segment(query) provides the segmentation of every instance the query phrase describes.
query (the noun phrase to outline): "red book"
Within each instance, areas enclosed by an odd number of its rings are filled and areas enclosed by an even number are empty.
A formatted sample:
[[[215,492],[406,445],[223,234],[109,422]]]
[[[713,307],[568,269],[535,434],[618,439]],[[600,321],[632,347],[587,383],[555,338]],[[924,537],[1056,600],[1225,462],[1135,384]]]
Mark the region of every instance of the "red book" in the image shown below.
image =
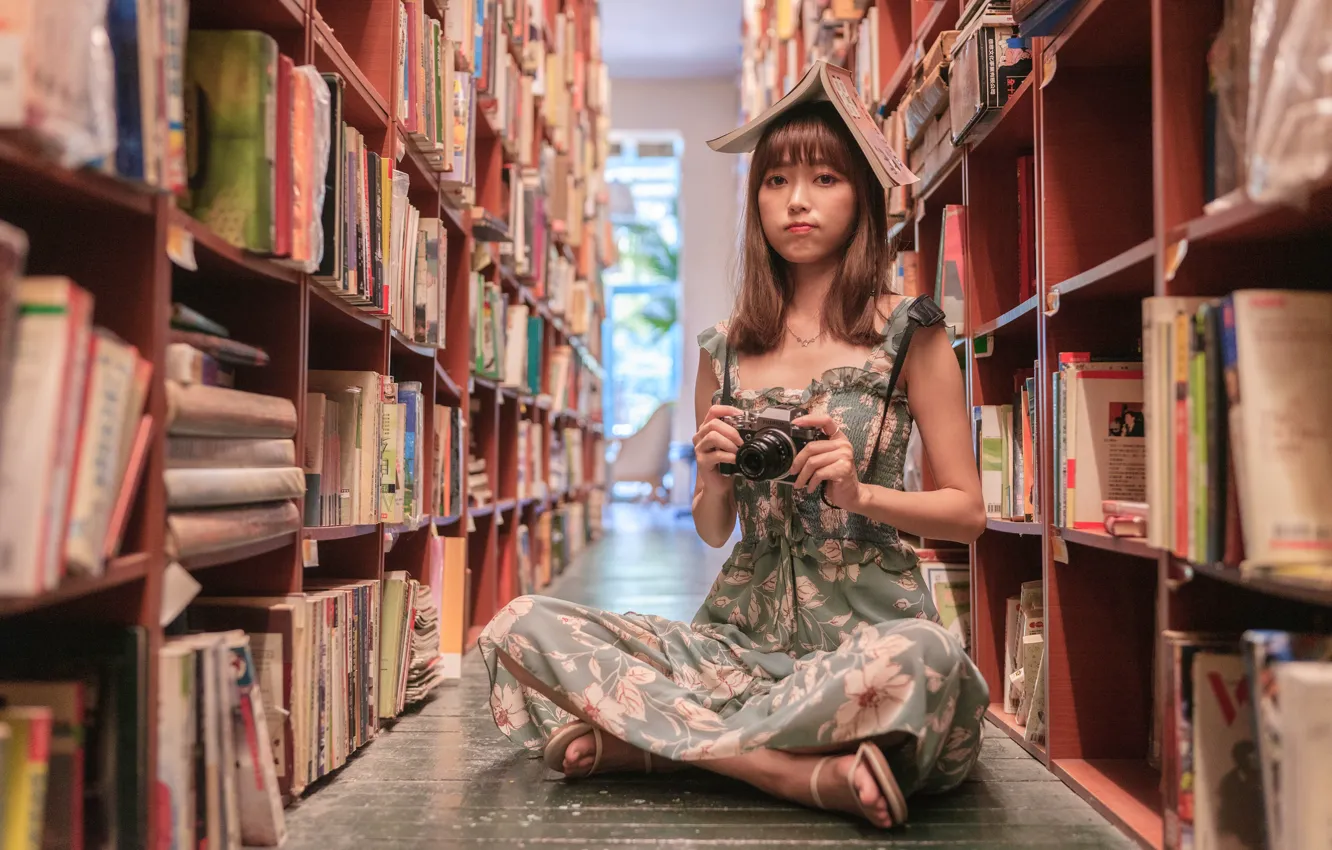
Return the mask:
[[[1019,301],[1025,301],[1036,294],[1035,198],[1035,165],[1034,156],[1028,155],[1017,158],[1018,182],[1018,211],[1019,215],[1018,248],[1018,271]]]
[[[276,119],[275,224],[274,256],[287,257],[291,255],[294,198],[293,189],[293,157],[292,126],[294,113],[293,86],[294,61],[283,53],[278,58]]]

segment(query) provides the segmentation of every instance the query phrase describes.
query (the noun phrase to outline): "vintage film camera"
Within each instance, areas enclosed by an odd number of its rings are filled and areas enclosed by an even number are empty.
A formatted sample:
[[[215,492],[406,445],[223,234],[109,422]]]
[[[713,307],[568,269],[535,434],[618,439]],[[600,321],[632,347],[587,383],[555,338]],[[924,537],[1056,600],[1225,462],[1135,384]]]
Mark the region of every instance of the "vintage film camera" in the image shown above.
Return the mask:
[[[736,428],[742,438],[742,445],[736,450],[736,464],[719,463],[718,469],[724,475],[733,475],[738,471],[748,479],[758,481],[777,479],[780,484],[792,484],[796,477],[788,473],[794,458],[810,442],[828,439],[826,434],[819,428],[792,426],[792,421],[808,414],[807,410],[798,406],[777,404],[757,413],[747,412],[739,416],[726,417],[724,421]]]

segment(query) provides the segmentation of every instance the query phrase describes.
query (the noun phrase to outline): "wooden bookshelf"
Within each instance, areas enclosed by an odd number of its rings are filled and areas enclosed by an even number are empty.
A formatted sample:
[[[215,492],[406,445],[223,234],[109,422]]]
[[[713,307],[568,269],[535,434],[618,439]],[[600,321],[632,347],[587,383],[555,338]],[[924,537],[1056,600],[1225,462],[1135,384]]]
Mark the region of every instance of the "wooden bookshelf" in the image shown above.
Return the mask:
[[[316,527],[180,561],[210,595],[257,596],[299,593],[310,578],[381,579],[387,570],[404,570],[416,580],[426,580],[428,535],[467,539],[468,621],[448,624],[472,645],[483,624],[518,592],[512,572],[517,527],[564,501],[592,502],[601,438],[599,396],[560,425],[582,431],[582,487],[518,499],[515,461],[519,418],[553,424],[550,399],[472,376],[470,263],[476,247],[469,206],[455,204],[446,173],[437,173],[407,141],[394,114],[399,95],[398,0],[236,0],[191,11],[192,28],[253,29],[269,33],[293,63],[340,74],[346,83],[343,120],[364,135],[367,145],[409,175],[409,200],[425,217],[442,219],[447,245],[445,326],[442,346],[419,343],[392,327],[388,319],[353,306],[307,274],[236,248],[176,207],[167,194],[101,173],[63,168],[35,150],[23,136],[0,135],[0,219],[26,232],[29,242],[25,273],[67,275],[96,298],[93,321],[135,346],[154,366],[146,410],[157,423],[119,558],[110,560],[99,578],[67,578],[55,590],[31,597],[0,599],[0,625],[42,630],[61,620],[143,627],[147,636],[146,694],[157,694],[157,659],[166,635],[159,619],[166,555],[165,432],[165,361],[172,301],[183,302],[229,328],[234,338],[266,349],[272,362],[263,368],[239,368],[235,388],[289,399],[297,409],[296,455],[299,459],[308,436],[303,407],[311,369],[366,370],[421,384],[424,401],[467,411],[475,398],[483,410],[462,432],[475,431],[492,471],[496,503],[468,507],[465,469],[461,502],[450,516],[423,515],[407,522]],[[594,341],[569,336],[565,322],[528,283],[515,281],[510,301],[528,303],[546,324],[546,340],[576,346],[573,382],[603,380]],[[500,141],[478,109],[475,196],[504,214],[508,196],[498,167]],[[594,0],[548,0],[551,16],[567,12],[576,17],[582,58],[597,10]],[[145,788],[156,787],[156,699],[146,700]],[[586,245],[562,247],[586,277],[599,275],[595,252]],[[145,846],[157,846],[162,817],[156,795],[148,795]],[[434,452],[434,428],[425,427],[416,448],[425,458]],[[549,471],[552,433],[547,430],[539,469]],[[431,492],[433,467],[426,462],[419,492]],[[442,19],[444,2],[427,3],[426,14]],[[306,566],[306,547],[316,547],[319,566]]]
[[[1032,39],[1032,71],[997,113],[909,189],[906,215],[890,223],[893,241],[919,255],[919,292],[933,293],[939,266],[942,207],[965,205],[965,322],[955,347],[965,363],[968,406],[1011,404],[1016,371],[1036,369],[1039,503],[1036,523],[993,518],[971,549],[972,655],[993,691],[1004,670],[1005,601],[1025,582],[1040,580],[1044,589],[1047,740],[1033,745],[999,701],[988,712],[989,719],[1145,848],[1163,846],[1162,774],[1149,761],[1152,726],[1167,710],[1151,673],[1162,630],[1320,629],[1332,622],[1332,590],[1246,575],[1236,566],[1184,563],[1140,539],[1114,537],[1097,530],[1053,525],[1054,410],[1050,387],[1062,351],[1135,357],[1142,331],[1142,298],[1172,295],[1220,296],[1244,286],[1303,286],[1332,260],[1332,181],[1313,187],[1299,205],[1242,200],[1219,212],[1205,213],[1207,54],[1225,9],[1221,0],[1182,5],[1164,0],[1080,0],[1049,37]],[[914,62],[929,51],[939,33],[956,28],[969,0],[873,0],[877,24],[872,43],[879,89],[861,94],[886,119],[914,88]],[[1018,279],[1018,156],[1035,157],[1036,293],[1023,292]],[[856,71],[871,28],[854,19],[823,24],[841,28],[822,57]],[[780,74],[792,79],[765,11],[745,29],[748,49],[757,64],[775,50]],[[812,58],[802,43],[800,62]]]

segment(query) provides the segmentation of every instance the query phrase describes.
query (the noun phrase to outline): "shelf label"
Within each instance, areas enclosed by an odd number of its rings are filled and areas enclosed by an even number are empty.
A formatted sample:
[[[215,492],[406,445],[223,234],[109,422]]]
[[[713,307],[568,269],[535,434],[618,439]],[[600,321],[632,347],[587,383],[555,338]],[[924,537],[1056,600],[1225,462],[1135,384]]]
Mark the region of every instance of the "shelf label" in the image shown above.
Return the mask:
[[[1045,299],[1045,307],[1044,312],[1047,317],[1053,316],[1058,312],[1060,305],[1060,291],[1056,288],[1047,291]]]
[[[973,353],[976,358],[981,358],[990,356],[993,352],[993,335],[990,333],[985,333],[973,339]]]
[[[168,227],[166,250],[169,258],[175,265],[189,271],[197,271],[198,267],[194,249],[193,235],[186,229],[171,223]]]
[[[1167,245],[1163,274],[1166,282],[1173,280],[1180,266],[1187,255],[1189,242],[1187,238],[1182,238]]]
[[[1056,562],[1065,564],[1069,563],[1067,544],[1061,535],[1056,531],[1051,537],[1053,558]]]

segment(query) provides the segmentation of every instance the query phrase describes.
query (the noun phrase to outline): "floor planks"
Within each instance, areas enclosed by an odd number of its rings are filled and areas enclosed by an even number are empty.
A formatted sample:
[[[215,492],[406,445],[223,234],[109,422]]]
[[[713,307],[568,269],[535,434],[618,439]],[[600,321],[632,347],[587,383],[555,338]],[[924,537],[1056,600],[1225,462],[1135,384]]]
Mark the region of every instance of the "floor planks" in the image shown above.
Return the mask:
[[[1135,846],[1000,731],[991,729],[980,764],[970,780],[950,795],[910,800],[911,822],[903,829],[883,834],[852,819],[787,805],[725,779],[700,772],[657,777],[625,775],[566,782],[498,734],[488,714],[486,673],[473,651],[464,665],[464,679],[398,720],[343,769],[288,810],[288,850],[423,850],[427,848],[697,848],[878,848],[915,846],[1023,848],[1131,848]],[[661,509],[620,509],[615,512],[615,532],[593,547],[548,591],[552,594],[615,610],[634,610],[682,619],[691,618],[726,554],[702,545],[687,520],[679,524]]]

